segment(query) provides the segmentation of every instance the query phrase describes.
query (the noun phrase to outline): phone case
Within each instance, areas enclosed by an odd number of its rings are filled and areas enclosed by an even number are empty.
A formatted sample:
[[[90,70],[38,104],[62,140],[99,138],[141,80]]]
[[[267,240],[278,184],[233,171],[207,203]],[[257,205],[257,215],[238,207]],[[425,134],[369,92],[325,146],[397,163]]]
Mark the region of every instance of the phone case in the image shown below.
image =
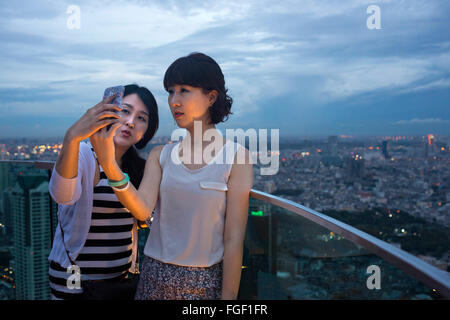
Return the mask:
[[[124,86],[116,86],[114,87],[110,87],[106,89],[105,90],[104,94],[103,99],[105,99],[110,96],[114,94],[116,94],[116,96],[112,102],[111,103],[111,104],[115,104],[119,106],[120,107],[122,106],[122,102],[124,93]]]
[[[110,87],[106,89],[104,93],[103,100],[112,95],[116,94],[116,95],[113,101],[109,103],[117,105],[121,108],[123,100],[124,92],[124,86],[116,86],[114,87]],[[110,123],[107,127],[107,131],[108,130],[110,129],[112,125]],[[120,117],[120,113],[119,111],[114,111],[119,115]]]

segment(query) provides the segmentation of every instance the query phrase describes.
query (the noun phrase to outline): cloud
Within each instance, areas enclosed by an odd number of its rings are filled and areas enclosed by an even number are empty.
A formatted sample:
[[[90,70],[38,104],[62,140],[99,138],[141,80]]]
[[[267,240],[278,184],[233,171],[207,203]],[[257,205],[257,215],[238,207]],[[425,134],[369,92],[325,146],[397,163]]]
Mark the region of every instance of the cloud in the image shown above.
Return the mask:
[[[430,2],[381,0],[382,30],[369,31],[366,26],[366,7],[374,2],[367,0],[289,1],[188,1],[93,1],[81,0],[75,3],[68,1],[31,1],[27,3],[9,2],[1,6],[0,39],[2,46],[0,53],[0,98],[3,115],[35,115],[57,113],[75,117],[97,102],[105,87],[122,83],[136,82],[149,88],[155,95],[161,109],[161,128],[170,127],[173,122],[167,109],[167,95],[161,85],[166,68],[177,58],[194,51],[201,51],[212,56],[222,67],[227,85],[234,100],[233,109],[234,114],[227,123],[249,123],[262,120],[280,127],[285,125],[274,121],[291,121],[291,127],[296,128],[303,111],[327,113],[333,106],[343,103],[360,104],[363,98],[369,96],[375,101],[381,97],[420,94],[448,88],[450,84],[450,56],[447,52],[449,42],[445,32],[438,32],[446,29],[444,8],[449,7],[448,2],[442,1]],[[66,26],[68,15],[65,10],[71,4],[78,4],[81,10],[81,29],[69,30]],[[408,116],[419,119],[423,114],[416,113]],[[289,114],[289,119],[283,118],[282,114]],[[428,118],[437,118],[435,113]]]
[[[412,118],[414,119],[406,120],[400,120],[393,123],[393,124],[398,125],[402,125],[421,124],[445,124],[450,123],[450,120],[448,120],[437,118],[426,118],[422,119],[416,118]]]
[[[195,9],[191,9],[188,13],[175,7],[168,9],[154,3],[145,4],[121,1],[107,2],[90,2],[84,1],[78,5],[80,12],[80,29],[68,29],[67,21],[71,15],[66,12],[67,7],[72,3],[67,3],[67,5],[59,4],[59,14],[53,16],[35,17],[28,17],[15,16],[4,26],[7,31],[19,31],[28,35],[39,36],[54,42],[67,42],[82,45],[91,45],[106,44],[110,45],[110,50],[120,50],[120,46],[131,46],[137,49],[148,49],[157,47],[180,40],[188,36],[221,23],[229,23],[239,18],[246,6],[225,6],[220,10],[214,10],[220,3],[214,5],[210,7],[199,7]],[[231,11],[233,7],[237,12]]]
[[[450,87],[450,79],[440,79],[429,82],[423,85],[412,86],[408,88],[401,90],[401,93],[408,93],[424,91],[439,89],[447,88]]]
[[[334,98],[346,98],[351,96],[383,89],[390,90],[404,87],[421,79],[428,75],[431,65],[428,59],[406,58],[389,58],[361,59],[342,65],[337,63],[329,66],[330,76],[325,83],[324,92]]]

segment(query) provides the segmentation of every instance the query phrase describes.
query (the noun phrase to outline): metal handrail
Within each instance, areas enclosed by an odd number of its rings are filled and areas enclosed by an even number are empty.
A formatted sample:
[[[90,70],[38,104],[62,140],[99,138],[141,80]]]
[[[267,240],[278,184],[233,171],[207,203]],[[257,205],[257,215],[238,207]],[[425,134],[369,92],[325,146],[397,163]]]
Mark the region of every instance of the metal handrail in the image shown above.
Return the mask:
[[[52,170],[54,166],[55,162],[56,161],[44,161],[24,160],[0,160],[0,163],[6,163],[21,164],[32,165],[37,169]]]
[[[250,197],[260,200],[285,209],[301,216],[335,233],[340,235],[346,239],[361,246],[406,272],[429,287],[435,289],[445,297],[450,299],[450,273],[439,269],[419,258],[371,235],[342,222],[294,202],[263,192],[251,189]]]
[[[260,200],[287,210],[298,215],[335,233],[340,235],[350,241],[359,245],[406,272],[429,287],[435,289],[446,298],[450,299],[450,274],[433,266],[421,259],[411,254],[373,236],[349,225],[323,214],[294,202],[263,192],[251,188],[250,197]],[[38,169],[52,170],[54,165],[53,161],[28,161],[0,160],[0,163],[9,163],[32,164]]]

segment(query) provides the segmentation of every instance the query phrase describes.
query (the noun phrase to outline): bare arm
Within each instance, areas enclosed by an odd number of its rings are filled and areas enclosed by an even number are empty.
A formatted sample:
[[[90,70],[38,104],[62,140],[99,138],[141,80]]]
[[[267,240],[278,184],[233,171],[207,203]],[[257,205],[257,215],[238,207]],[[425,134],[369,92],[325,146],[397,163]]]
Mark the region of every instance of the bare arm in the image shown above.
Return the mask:
[[[68,129],[65,135],[62,149],[55,164],[55,168],[60,176],[64,178],[71,179],[77,176],[78,170],[79,145],[81,141],[87,138],[100,129],[110,124],[117,122],[118,117],[112,110],[120,110],[119,107],[109,104],[115,96],[111,96],[91,108],[76,122]]]
[[[128,188],[124,191],[115,191],[117,198],[133,215],[137,219],[141,221],[146,221],[152,217],[152,213],[158,199],[159,190],[159,186],[161,182],[161,167],[159,163],[159,155],[161,154],[162,146],[152,148],[145,164],[144,175],[138,190],[133,185],[131,182]],[[119,181],[125,178],[125,176],[120,168],[115,161],[107,167],[102,166],[108,179],[112,180]]]
[[[222,289],[222,299],[236,299],[238,293],[242,269],[243,245],[245,237],[246,225],[248,216],[249,196],[251,188],[253,184],[253,166],[250,162],[250,156],[247,149],[241,149],[245,153],[246,159],[246,164],[233,164],[228,183],[226,215],[224,238],[224,253],[223,266]]]
[[[68,131],[65,136],[62,148],[55,165],[55,168],[60,175],[65,178],[71,179],[77,176],[78,172],[78,168],[79,148],[80,141],[75,140],[70,136],[70,132]]]
[[[130,181],[128,188],[121,187],[125,190],[114,190],[118,199],[133,215],[138,220],[145,221],[152,217],[152,212],[155,208],[159,192],[159,188],[162,174],[159,159],[160,154],[163,146],[157,146],[152,149],[147,159],[142,180],[138,190],[137,190]],[[101,133],[95,135],[90,139],[98,157],[99,161],[103,168],[108,179],[114,181],[120,181],[126,177],[115,160],[114,153],[114,146],[112,140],[102,140]],[[105,139],[110,139],[107,135]],[[109,148],[105,146],[110,146]]]
[[[80,155],[80,142],[91,135],[98,130],[110,124],[117,122],[117,115],[111,110],[120,109],[116,106],[108,103],[113,98],[109,98],[102,101],[90,109],[68,129],[65,135],[62,149],[56,162],[49,184],[49,191],[54,201],[60,204],[71,205],[75,203],[79,198],[82,192],[80,170],[84,170],[80,167],[85,159],[79,159]]]

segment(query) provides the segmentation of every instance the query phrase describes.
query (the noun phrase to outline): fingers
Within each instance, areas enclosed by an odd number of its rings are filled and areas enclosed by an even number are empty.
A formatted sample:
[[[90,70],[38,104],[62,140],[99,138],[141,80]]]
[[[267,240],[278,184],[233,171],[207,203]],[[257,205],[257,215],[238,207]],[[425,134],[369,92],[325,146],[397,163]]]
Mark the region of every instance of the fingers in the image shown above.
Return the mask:
[[[113,124],[111,128],[107,131],[107,137],[109,138],[114,137],[117,130],[121,127],[121,123],[117,123]]]
[[[120,128],[122,124],[120,122],[114,123],[113,123],[111,127],[108,130],[107,125],[102,127],[93,134],[92,133],[92,137],[94,137],[98,139],[100,139],[100,141],[111,139],[115,136],[116,131]]]
[[[114,94],[110,96],[105,98],[102,102],[103,103],[111,103],[109,102],[113,101],[117,94],[115,92]]]
[[[105,99],[98,103],[93,107],[90,110],[96,114],[109,109],[113,111],[119,111],[121,110],[120,106],[119,106],[115,104],[111,104],[111,103],[114,99],[115,95],[114,95],[106,98]]]
[[[103,104],[99,106],[98,106],[95,111],[95,114],[98,115],[103,112],[107,111],[118,112],[119,112],[123,109],[119,106],[114,104]]]
[[[99,131],[100,130],[111,124],[114,125],[114,124],[119,123],[120,125],[119,119],[110,119],[106,118],[106,119],[99,120],[96,124],[95,132]]]
[[[93,110],[100,108],[102,105],[107,104],[113,101],[116,95],[117,94],[114,94],[105,98],[101,101],[96,104],[96,105],[91,108],[91,109],[95,109]]]
[[[109,111],[105,111],[97,115],[97,120],[100,120],[110,118],[119,119],[120,117],[119,115],[114,112]]]

